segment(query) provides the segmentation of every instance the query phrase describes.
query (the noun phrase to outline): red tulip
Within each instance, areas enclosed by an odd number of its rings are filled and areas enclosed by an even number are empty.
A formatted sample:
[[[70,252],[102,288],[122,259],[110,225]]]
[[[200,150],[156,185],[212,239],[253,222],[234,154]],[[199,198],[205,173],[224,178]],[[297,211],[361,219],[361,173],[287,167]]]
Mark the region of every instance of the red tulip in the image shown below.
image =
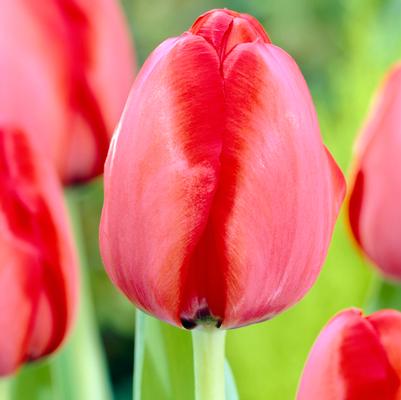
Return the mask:
[[[159,318],[176,325],[191,328],[203,321],[214,321],[218,327],[230,328],[268,319],[295,303],[306,293],[316,279],[326,255],[337,213],[344,195],[343,176],[322,143],[315,112],[307,86],[297,66],[288,54],[272,44],[258,21],[250,16],[227,10],[213,10],[201,16],[188,31],[176,38],[166,40],[149,57],[136,80],[109,152],[105,170],[105,196],[100,235],[102,255],[111,279],[136,305]]]
[[[74,314],[76,301],[76,281],[75,256],[66,219],[61,190],[55,177],[38,156],[32,152],[24,135],[15,129],[0,129],[0,376],[12,373],[21,363],[42,357],[54,351],[60,344],[68,331]]]
[[[102,173],[110,137],[123,108],[133,77],[133,54],[127,29],[116,0],[3,0],[0,15],[0,123],[21,127],[32,139],[33,143],[51,157],[64,183],[71,183],[83,181]]]
[[[300,383],[297,400],[396,400],[401,398],[401,349],[399,345],[401,336],[401,313],[393,310],[383,310],[366,317],[358,309],[348,309],[335,316],[322,331],[316,341],[307,361]]]
[[[401,64],[397,64],[390,72],[379,93],[378,97],[358,143],[356,159],[355,177],[349,203],[349,219],[354,236],[364,252],[378,267],[384,274],[395,279],[401,280],[401,170]]]

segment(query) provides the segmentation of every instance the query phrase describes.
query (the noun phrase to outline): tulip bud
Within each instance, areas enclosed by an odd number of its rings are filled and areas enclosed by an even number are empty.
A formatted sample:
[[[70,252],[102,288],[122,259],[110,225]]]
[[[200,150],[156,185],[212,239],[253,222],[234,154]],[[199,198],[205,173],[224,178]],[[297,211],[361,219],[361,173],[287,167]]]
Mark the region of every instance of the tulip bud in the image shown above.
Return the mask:
[[[356,151],[355,176],[349,202],[349,219],[353,234],[365,254],[373,261],[383,274],[401,281],[401,248],[400,244],[401,232],[401,169],[400,165],[401,143],[401,63],[391,70],[378,95],[376,101],[360,137]]]
[[[134,67],[133,54],[127,28],[116,0],[49,0],[45,1],[27,0],[3,0],[0,15],[0,123],[20,127],[31,138],[34,145],[52,160],[62,180],[67,184],[81,182],[102,173],[111,135],[122,111],[133,77]]]
[[[76,303],[76,261],[64,208],[61,189],[55,177],[40,157],[32,152],[24,135],[15,129],[0,129],[0,376],[12,373],[21,363],[42,357],[54,351],[61,343],[71,325]]]
[[[401,376],[401,350],[399,344],[401,333],[401,313],[394,310],[383,310],[366,317],[358,309],[349,309],[341,312],[331,320],[319,335],[310,353],[303,372],[298,393],[297,400],[341,400],[345,399],[354,400],[395,400],[400,398],[401,394],[400,380]]]
[[[100,235],[101,251],[106,268],[113,282],[140,308],[174,325],[192,328],[204,322],[230,328],[268,319],[297,302],[308,290],[316,279],[326,255],[334,224],[344,193],[344,178],[322,143],[315,112],[309,92],[301,73],[289,55],[271,43],[259,22],[250,16],[227,10],[213,10],[201,16],[187,33],[163,42],[146,61],[134,85],[108,155],[105,168],[105,196]]]

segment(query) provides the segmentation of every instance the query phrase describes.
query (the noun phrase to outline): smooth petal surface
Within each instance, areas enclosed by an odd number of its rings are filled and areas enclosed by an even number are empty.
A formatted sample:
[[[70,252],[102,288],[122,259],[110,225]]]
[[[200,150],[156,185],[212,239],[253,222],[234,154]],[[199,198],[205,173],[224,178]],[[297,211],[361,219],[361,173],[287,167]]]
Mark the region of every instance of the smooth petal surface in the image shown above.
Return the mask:
[[[0,22],[0,123],[19,126],[31,137],[33,144],[51,158],[65,183],[71,183],[88,179],[101,173],[111,134],[120,115],[132,80],[134,70],[132,48],[120,9],[114,0],[99,0],[95,2],[86,0],[54,0],[39,3],[33,0],[4,0],[1,5]]]
[[[351,309],[342,312],[332,319],[319,335],[310,353],[303,372],[296,400],[378,400],[398,400],[400,395],[400,375],[399,365],[394,364],[395,358],[392,352],[395,341],[399,339],[401,332],[401,313],[390,310],[381,311],[365,318],[359,310]]]
[[[352,230],[355,237],[364,252],[385,275],[397,280],[401,280],[401,248],[400,244],[401,230],[401,171],[400,155],[401,151],[401,63],[392,69],[380,90],[369,117],[360,137],[356,151],[355,176],[349,203],[349,217]]]
[[[335,219],[344,194],[344,178],[322,143],[313,105],[302,75],[294,62],[284,51],[272,45],[258,22],[251,17],[225,10],[214,10],[200,17],[189,31],[178,38],[167,40],[152,54],[142,69],[133,88],[108,156],[105,172],[105,198],[100,235],[102,256],[111,278],[133,302],[157,317],[177,325],[192,329],[198,322],[212,320],[226,328],[236,327],[269,318],[298,301],[312,285],[325,258]]]
[[[0,324],[0,374],[9,373],[16,369],[21,362],[38,358],[48,354],[59,346],[70,326],[75,312],[76,298],[76,261],[66,217],[61,190],[48,165],[43,163],[29,147],[27,139],[20,131],[12,128],[0,129],[0,230],[2,234],[0,242],[1,255],[0,276],[0,307],[1,311]]]

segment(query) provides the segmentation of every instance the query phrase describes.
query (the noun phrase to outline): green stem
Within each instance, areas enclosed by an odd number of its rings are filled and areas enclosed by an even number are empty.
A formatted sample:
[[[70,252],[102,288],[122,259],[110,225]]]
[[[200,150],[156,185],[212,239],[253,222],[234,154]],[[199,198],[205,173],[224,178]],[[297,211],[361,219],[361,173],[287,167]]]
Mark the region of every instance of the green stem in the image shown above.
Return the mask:
[[[143,365],[144,361],[145,343],[145,319],[146,315],[141,311],[137,307],[135,318],[135,340],[134,363],[133,392],[133,400],[141,400],[142,379]]]
[[[192,331],[193,348],[194,356],[195,386],[195,400],[225,400],[225,378],[224,373],[225,351],[225,337],[226,331],[212,327],[200,327]]]
[[[87,399],[106,400],[112,399],[112,393],[109,378],[106,367],[106,361],[95,319],[88,273],[89,267],[85,251],[81,217],[79,210],[80,194],[76,188],[66,192],[67,202],[80,261],[79,305],[76,321],[71,335],[60,353],[53,359],[51,364],[54,378],[58,388],[60,399],[72,399],[83,400]]]

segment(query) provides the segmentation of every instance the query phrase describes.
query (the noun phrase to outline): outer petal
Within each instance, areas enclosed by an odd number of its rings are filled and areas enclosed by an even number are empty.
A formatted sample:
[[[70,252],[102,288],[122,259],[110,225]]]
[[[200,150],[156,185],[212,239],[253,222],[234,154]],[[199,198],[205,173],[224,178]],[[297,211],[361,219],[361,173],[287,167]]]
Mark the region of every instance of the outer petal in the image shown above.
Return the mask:
[[[309,356],[301,380],[296,400],[341,400],[345,399],[360,400],[394,400],[400,383],[399,378],[390,364],[384,348],[381,343],[381,339],[374,327],[361,314],[358,310],[351,309],[342,312],[332,319],[322,331],[315,343]]]
[[[153,54],[142,69],[136,81],[108,156],[105,172],[105,199],[100,234],[102,255],[111,278],[134,302],[158,317],[179,325],[181,288],[186,280],[188,259],[204,228],[216,187],[223,130],[223,87],[220,75],[218,57],[214,49],[204,39],[187,33],[180,38],[166,41]]]
[[[310,95],[301,73],[293,60],[283,50],[273,45],[260,43],[238,44],[226,58],[223,65],[227,111],[227,122],[222,157],[222,167],[219,189],[216,195],[211,221],[213,235],[217,238],[215,250],[225,277],[227,296],[223,326],[231,327],[269,318],[296,302],[306,293],[316,279],[325,258],[338,210],[343,198],[345,186],[343,176],[322,144],[317,119]]]
[[[15,130],[0,130],[0,157],[1,165],[0,212],[4,237],[2,247],[11,247],[3,256],[8,262],[2,265],[2,286],[15,277],[13,294],[3,293],[1,308],[9,310],[2,322],[1,334],[9,340],[12,335],[13,319],[8,306],[19,301],[23,306],[21,313],[26,316],[26,323],[19,326],[22,338],[22,330],[26,329],[21,352],[21,361],[39,358],[55,350],[61,343],[71,323],[74,314],[76,301],[76,262],[66,217],[60,188],[48,165],[43,163],[29,148],[25,136]],[[11,273],[10,268],[15,268]]]
[[[400,155],[401,145],[401,64],[393,68],[380,92],[369,119],[362,133],[357,149],[357,156],[354,182],[349,202],[349,216],[352,229],[355,237],[366,254],[380,269],[385,274],[396,279],[401,279],[401,248],[400,244],[401,230],[401,209],[400,205],[401,193]]]

